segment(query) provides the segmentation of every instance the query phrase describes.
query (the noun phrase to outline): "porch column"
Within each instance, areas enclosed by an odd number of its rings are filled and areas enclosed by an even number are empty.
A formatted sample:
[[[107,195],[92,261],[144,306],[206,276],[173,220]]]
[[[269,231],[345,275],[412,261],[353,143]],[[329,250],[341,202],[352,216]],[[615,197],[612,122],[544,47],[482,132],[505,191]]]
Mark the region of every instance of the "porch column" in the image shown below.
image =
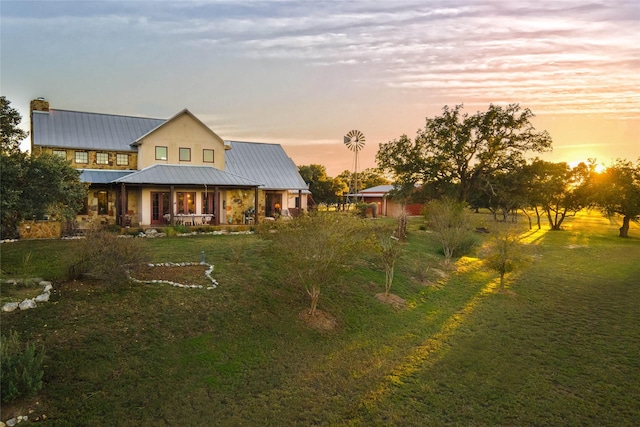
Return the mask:
[[[257,225],[258,223],[258,208],[259,204],[258,187],[255,187],[254,192],[254,224]]]
[[[123,229],[126,225],[126,216],[127,212],[126,209],[127,201],[126,194],[125,183],[121,183],[120,204],[120,225]]]
[[[219,189],[216,185],[214,188],[214,226],[220,224],[220,206],[219,193]]]
[[[175,208],[174,206],[176,202],[174,200],[174,187],[172,184],[170,187],[170,225],[173,226],[174,224],[174,218]]]

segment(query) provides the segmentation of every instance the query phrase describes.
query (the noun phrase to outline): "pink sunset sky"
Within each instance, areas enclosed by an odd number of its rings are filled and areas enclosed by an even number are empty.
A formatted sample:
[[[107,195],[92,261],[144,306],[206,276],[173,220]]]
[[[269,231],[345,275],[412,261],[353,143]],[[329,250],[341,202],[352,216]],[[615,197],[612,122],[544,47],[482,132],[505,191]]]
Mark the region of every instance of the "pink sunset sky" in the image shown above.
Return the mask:
[[[121,2],[67,2],[3,1],[0,5],[1,24],[0,91],[22,115],[24,128],[29,129],[29,100],[43,96],[54,108],[160,118],[167,118],[186,107],[225,140],[281,143],[296,165],[323,164],[331,177],[354,167],[353,154],[343,145],[343,136],[354,128],[367,137],[358,168],[374,167],[378,145],[407,134],[412,137],[428,117],[437,116],[445,105],[463,104],[470,115],[493,104],[517,103],[534,111],[536,128],[551,133],[554,151],[543,156],[545,160],[574,162],[594,158],[607,165],[617,158],[637,160],[640,156],[640,7],[637,1],[527,1],[470,0],[464,1],[324,1],[181,2],[159,1]]]

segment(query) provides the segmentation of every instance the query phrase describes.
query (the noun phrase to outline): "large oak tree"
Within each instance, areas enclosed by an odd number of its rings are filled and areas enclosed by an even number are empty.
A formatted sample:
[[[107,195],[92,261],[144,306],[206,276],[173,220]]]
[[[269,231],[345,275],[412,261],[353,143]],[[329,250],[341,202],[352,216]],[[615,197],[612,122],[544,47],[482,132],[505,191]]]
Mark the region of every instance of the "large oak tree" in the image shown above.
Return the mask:
[[[483,180],[497,171],[519,164],[527,152],[544,152],[551,148],[551,138],[546,131],[536,131],[531,122],[534,115],[529,109],[523,109],[517,104],[511,104],[504,107],[491,104],[488,110],[471,115],[462,112],[464,106],[458,105],[453,108],[445,106],[441,115],[433,118],[427,118],[424,129],[419,130],[413,141],[405,135],[396,140],[380,145],[376,158],[378,167],[394,176],[396,183],[405,188],[412,188],[417,184],[421,184],[426,196],[435,197],[446,195],[455,197],[459,201],[468,201],[472,192],[477,190]]]
[[[594,174],[594,194],[595,204],[601,208],[605,214],[609,215],[616,214],[622,215],[623,219],[623,223],[619,230],[619,237],[628,237],[630,222],[640,220],[640,158],[635,165],[627,160],[618,160],[601,174]]]

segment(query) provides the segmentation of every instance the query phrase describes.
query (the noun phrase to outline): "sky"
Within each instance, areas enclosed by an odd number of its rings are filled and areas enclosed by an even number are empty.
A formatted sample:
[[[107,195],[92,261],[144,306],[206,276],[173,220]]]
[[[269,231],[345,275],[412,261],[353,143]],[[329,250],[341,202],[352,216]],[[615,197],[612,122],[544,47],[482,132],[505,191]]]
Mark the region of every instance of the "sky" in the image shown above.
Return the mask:
[[[186,107],[223,139],[281,144],[297,165],[321,164],[332,177],[355,167],[354,154],[342,142],[349,130],[360,130],[367,140],[359,155],[358,170],[374,166],[379,145],[406,135],[413,138],[428,118],[440,115],[443,107],[463,104],[466,113],[486,111],[490,104],[517,103],[533,112],[535,129],[548,131],[553,139],[553,151],[540,156],[545,160],[575,162],[593,158],[606,165],[618,158],[633,160],[640,158],[640,3],[636,0],[589,0],[306,1],[0,1],[0,91],[22,115],[24,130],[29,128],[29,101],[41,96],[50,102],[51,108],[167,119]]]

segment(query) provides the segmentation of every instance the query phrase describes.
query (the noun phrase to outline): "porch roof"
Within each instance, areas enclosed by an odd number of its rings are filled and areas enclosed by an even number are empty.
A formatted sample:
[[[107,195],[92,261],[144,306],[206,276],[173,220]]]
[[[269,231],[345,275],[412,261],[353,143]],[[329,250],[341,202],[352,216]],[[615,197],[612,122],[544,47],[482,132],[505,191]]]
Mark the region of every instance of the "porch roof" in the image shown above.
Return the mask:
[[[259,143],[235,141],[224,141],[232,148],[225,152],[225,171],[242,176],[260,183],[263,190],[307,190],[308,186],[299,173],[298,168],[293,161],[279,144]]]
[[[82,169],[79,177],[81,182],[87,182],[93,184],[106,184],[111,183],[117,179],[121,178],[134,172],[130,170],[113,170],[91,169]]]
[[[167,164],[155,164],[148,167],[119,178],[113,182],[129,184],[184,185],[212,185],[242,187],[258,187],[262,183],[208,166],[169,165]]]

